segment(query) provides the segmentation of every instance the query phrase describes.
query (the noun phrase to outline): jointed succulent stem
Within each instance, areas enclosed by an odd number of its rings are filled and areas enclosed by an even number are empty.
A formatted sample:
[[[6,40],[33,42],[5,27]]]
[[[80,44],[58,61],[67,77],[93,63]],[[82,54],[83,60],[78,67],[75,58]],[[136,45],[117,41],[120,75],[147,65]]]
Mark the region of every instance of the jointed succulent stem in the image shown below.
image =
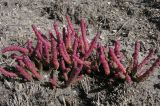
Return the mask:
[[[67,87],[73,83],[73,82],[81,80],[83,75],[86,74],[90,75],[96,70],[102,70],[105,74],[106,78],[118,79],[122,79],[127,82],[136,81],[141,81],[148,76],[154,72],[155,68],[160,66],[160,58],[157,59],[147,71],[140,75],[135,75],[148,63],[153,55],[155,50],[151,49],[146,57],[142,61],[140,64],[138,60],[139,58],[140,45],[141,46],[139,41],[136,41],[133,56],[133,60],[132,64],[127,67],[126,65],[122,64],[122,60],[124,59],[125,55],[121,51],[121,43],[119,39],[115,41],[114,49],[111,47],[105,47],[99,43],[100,34],[98,31],[90,43],[88,42],[87,35],[87,27],[85,22],[82,18],[80,26],[79,32],[75,32],[73,25],[69,16],[67,14],[66,18],[68,23],[67,29],[64,27],[61,34],[58,28],[58,22],[54,22],[53,25],[56,37],[53,34],[49,29],[48,31],[49,35],[49,39],[37,29],[35,25],[32,25],[32,28],[37,38],[37,43],[34,47],[33,41],[29,39],[26,43],[26,47],[22,47],[19,45],[12,45],[2,49],[1,52],[3,55],[5,52],[16,51],[11,54],[11,59],[15,59],[16,63],[14,67],[16,68],[15,73],[6,70],[6,67],[0,67],[0,73],[7,77],[14,77],[12,78],[21,77],[16,73],[20,73],[23,77],[25,79],[29,81],[33,80],[33,76],[39,80],[43,80],[43,75],[38,72],[44,70],[51,74],[50,82],[53,87],[58,87],[58,82],[59,76],[54,73],[59,72],[62,79],[64,78]],[[15,54],[17,52],[21,52],[19,55]]]

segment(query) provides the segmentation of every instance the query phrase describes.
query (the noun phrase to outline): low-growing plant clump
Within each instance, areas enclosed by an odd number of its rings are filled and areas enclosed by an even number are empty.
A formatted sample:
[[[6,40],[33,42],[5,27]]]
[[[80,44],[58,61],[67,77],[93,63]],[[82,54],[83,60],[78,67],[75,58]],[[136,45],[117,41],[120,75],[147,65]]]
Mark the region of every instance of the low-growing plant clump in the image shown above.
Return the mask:
[[[58,87],[57,81],[60,77],[65,81],[65,85],[68,86],[77,81],[81,80],[84,74],[90,75],[96,71],[100,70],[100,72],[103,72],[107,78],[111,78],[115,81],[118,79],[129,82],[137,81],[136,82],[142,81],[154,72],[155,68],[160,66],[160,58],[157,58],[150,68],[145,71],[141,71],[143,67],[150,62],[151,58],[155,55],[155,50],[151,49],[146,57],[140,62],[139,61],[140,41],[136,41],[133,56],[131,63],[126,67],[122,62],[126,56],[121,49],[121,44],[119,40],[115,40],[114,47],[104,46],[99,41],[100,36],[100,32],[97,32],[91,42],[87,38],[87,26],[83,18],[81,21],[79,30],[76,32],[69,16],[67,14],[66,18],[68,23],[66,27],[63,27],[61,33],[58,28],[58,22],[54,22],[53,27],[54,27],[55,35],[49,30],[48,31],[50,37],[49,39],[34,25],[31,26],[37,38],[37,42],[35,46],[30,38],[25,44],[25,46],[15,45],[11,45],[2,49],[0,53],[4,55],[7,52],[11,52],[11,55],[9,57],[15,60],[16,64],[11,66],[7,65],[4,67],[0,67],[0,73],[6,77],[17,78],[21,78],[25,81],[31,81],[34,79],[43,80],[44,75],[40,74],[42,71],[50,75],[49,81],[53,87]],[[59,75],[55,74],[59,72]]]

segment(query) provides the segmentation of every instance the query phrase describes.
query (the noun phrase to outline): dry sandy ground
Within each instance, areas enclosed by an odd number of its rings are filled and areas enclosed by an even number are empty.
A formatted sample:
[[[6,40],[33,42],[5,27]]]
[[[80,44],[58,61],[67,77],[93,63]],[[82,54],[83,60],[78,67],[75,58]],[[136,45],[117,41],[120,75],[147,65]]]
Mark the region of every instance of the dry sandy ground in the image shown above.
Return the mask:
[[[157,49],[156,53],[160,56],[160,0],[0,0],[0,48],[14,43],[18,42],[22,44],[29,38],[34,39],[35,37],[31,29],[31,25],[35,24],[45,33],[47,33],[47,28],[53,28],[52,23],[57,19],[60,23],[62,27],[66,22],[65,17],[66,13],[70,15],[76,28],[78,26],[81,18],[84,18],[87,22],[88,26],[89,38],[94,36],[95,29],[100,29],[102,32],[102,40],[104,44],[108,43],[109,45],[114,39],[118,38],[121,40],[123,47],[129,54],[133,54],[133,45],[136,40],[142,40],[141,57],[144,57],[144,55],[151,47]],[[160,106],[160,74],[157,69],[155,73],[150,78],[143,82],[139,83],[135,83],[130,85],[126,84],[119,84],[110,86],[106,85],[102,78],[91,78],[86,76],[82,81],[71,87],[65,88],[58,88],[53,90],[49,87],[44,85],[44,82],[37,81],[24,83],[24,82],[7,79],[0,75],[0,106],[68,106],[108,106],[112,105],[123,106]]]

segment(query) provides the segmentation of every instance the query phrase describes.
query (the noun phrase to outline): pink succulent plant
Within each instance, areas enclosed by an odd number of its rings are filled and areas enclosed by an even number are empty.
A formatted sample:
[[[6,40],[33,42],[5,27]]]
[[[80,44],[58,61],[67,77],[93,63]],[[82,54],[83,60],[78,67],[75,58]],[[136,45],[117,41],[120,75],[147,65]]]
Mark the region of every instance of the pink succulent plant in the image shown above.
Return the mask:
[[[142,74],[135,77],[134,75],[138,73],[149,61],[154,54],[154,50],[150,50],[148,55],[144,59],[141,63],[138,62],[139,56],[140,46],[140,42],[136,40],[133,56],[133,65],[130,72],[127,71],[128,67],[123,65],[121,61],[124,57],[123,53],[121,51],[121,42],[118,40],[115,41],[115,47],[114,49],[110,47],[105,47],[98,43],[100,37],[100,33],[98,31],[95,36],[91,42],[88,42],[86,33],[87,29],[85,21],[82,18],[80,26],[80,33],[75,31],[74,27],[69,16],[67,14],[66,18],[68,23],[67,30],[64,27],[62,33],[58,30],[58,22],[54,22],[53,26],[56,36],[54,36],[52,32],[48,30],[49,36],[50,34],[50,39],[48,39],[39,31],[35,25],[32,25],[32,28],[37,38],[37,44],[34,46],[32,43],[33,41],[29,39],[26,43],[27,44],[26,48],[19,45],[12,45],[2,49],[1,52],[3,54],[11,51],[20,52],[20,55],[12,54],[11,57],[18,63],[14,66],[16,71],[20,73],[23,77],[29,81],[33,80],[32,76],[39,80],[43,80],[43,75],[40,74],[40,71],[46,70],[46,66],[49,72],[46,73],[51,73],[53,70],[53,74],[49,80],[54,88],[58,86],[58,76],[54,73],[58,72],[62,73],[61,75],[66,82],[67,87],[74,82],[80,80],[85,73],[89,75],[95,71],[92,70],[102,70],[106,76],[111,76],[116,78],[122,79],[129,82],[134,81],[141,81],[148,76],[154,72],[155,68],[160,66],[160,58],[157,58],[156,60],[148,70]],[[18,77],[18,74],[5,70],[5,67],[0,67],[0,71],[4,76],[13,78]],[[106,53],[106,48],[109,48]],[[41,66],[41,68],[38,67]]]

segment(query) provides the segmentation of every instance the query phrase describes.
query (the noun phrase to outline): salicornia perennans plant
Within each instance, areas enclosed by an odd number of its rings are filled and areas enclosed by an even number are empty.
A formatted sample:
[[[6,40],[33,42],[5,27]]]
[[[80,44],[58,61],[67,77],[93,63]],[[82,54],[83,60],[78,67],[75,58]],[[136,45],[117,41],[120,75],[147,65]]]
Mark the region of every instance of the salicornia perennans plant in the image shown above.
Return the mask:
[[[160,66],[160,58],[157,58],[156,60],[149,69],[142,73],[140,73],[142,68],[148,63],[154,54],[155,50],[151,49],[146,57],[139,63],[138,58],[139,60],[140,43],[138,40],[135,44],[135,47],[133,55],[132,64],[127,67],[122,64],[122,60],[126,57],[121,51],[121,44],[119,40],[116,40],[114,44],[114,48],[105,46],[98,42],[100,35],[98,31],[90,43],[86,36],[87,28],[86,24],[83,19],[81,20],[80,29],[76,32],[70,18],[67,14],[66,18],[68,23],[66,27],[63,27],[62,31],[59,31],[58,26],[58,22],[54,22],[53,27],[54,27],[55,35],[48,29],[49,39],[39,30],[37,29],[35,25],[32,25],[32,28],[37,38],[37,42],[35,46],[32,44],[32,40],[29,39],[26,43],[24,47],[17,45],[13,45],[6,47],[1,50],[1,54],[8,52],[13,51],[10,57],[16,61],[15,66],[8,66],[0,67],[0,73],[7,77],[11,77],[14,78],[19,77],[32,82],[33,78],[39,80],[43,80],[43,76],[39,72],[44,70],[51,76],[49,79],[53,87],[58,86],[57,81],[58,77],[55,72],[59,71],[60,75],[65,81],[66,86],[68,86],[74,82],[82,79],[84,74],[90,74],[98,69],[104,72],[106,76],[111,76],[116,79],[121,79],[128,82],[135,81],[141,81],[149,76],[154,70],[158,66]],[[7,70],[13,68],[15,70]],[[16,52],[21,52],[17,54]]]

